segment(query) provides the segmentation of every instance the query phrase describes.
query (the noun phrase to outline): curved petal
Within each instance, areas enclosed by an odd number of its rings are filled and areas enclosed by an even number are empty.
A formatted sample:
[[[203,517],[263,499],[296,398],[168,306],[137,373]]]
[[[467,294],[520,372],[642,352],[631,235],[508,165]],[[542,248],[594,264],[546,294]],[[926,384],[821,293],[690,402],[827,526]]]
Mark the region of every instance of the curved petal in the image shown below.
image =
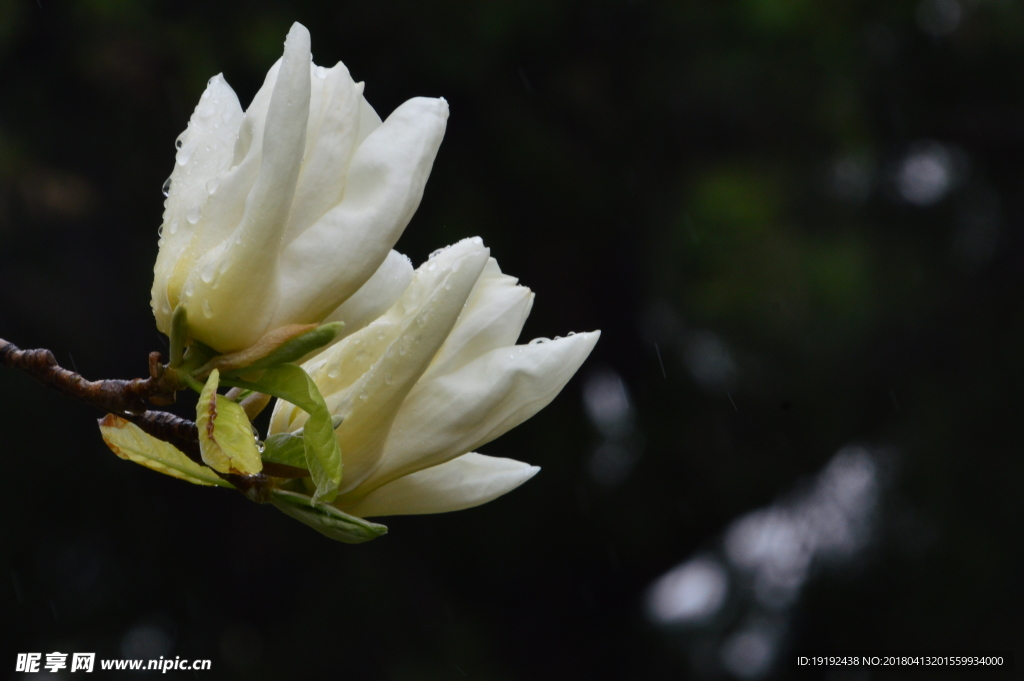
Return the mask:
[[[248,198],[242,221],[231,237],[201,259],[182,287],[182,301],[189,309],[190,331],[194,337],[223,352],[240,350],[254,343],[267,329],[278,300],[278,267],[280,247],[301,165],[309,114],[310,90],[310,36],[305,27],[294,23],[287,37],[279,74],[269,106],[264,134],[260,173]]]
[[[362,97],[363,85],[354,82],[344,64],[340,63],[329,69],[311,64],[311,96],[308,129],[302,170],[296,188],[294,201],[286,230],[285,244],[290,242],[341,201],[344,193],[348,168],[359,140],[361,115],[368,108],[371,115],[370,124],[380,125],[380,120]]]
[[[408,257],[396,251],[392,250],[378,269],[360,289],[326,318],[324,322],[342,321],[345,325],[338,337],[338,341],[361,329],[385,313],[396,301],[412,280],[413,268]]]
[[[346,512],[359,517],[440,513],[461,510],[486,503],[513,490],[534,476],[541,468],[510,459],[485,456],[477,453],[469,453],[445,463],[410,474],[381,487],[349,507],[340,507]]]
[[[261,87],[243,116],[235,141],[231,166],[215,180],[215,190],[204,207],[201,219],[201,227],[193,244],[194,251],[202,256],[230,237],[243,218],[248,200],[262,167],[263,147],[268,111],[283,60],[282,57],[270,68]]]
[[[454,328],[421,380],[425,381],[456,370],[490,350],[515,344],[532,307],[534,295],[528,288],[517,285],[518,279],[502,273],[495,259],[491,258],[477,282]]]
[[[182,280],[172,284],[173,275],[176,270],[187,271],[194,265],[195,258],[184,258],[191,240],[198,227],[203,206],[216,188],[213,179],[229,168],[232,160],[234,143],[243,115],[237,96],[219,73],[211,78],[185,130],[179,137],[180,146],[167,191],[152,294],[152,302],[158,328],[165,333],[169,331],[171,313],[178,300]]]
[[[321,319],[352,295],[378,268],[396,242],[418,206],[435,157],[444,133],[448,111],[447,103],[442,99],[415,98],[404,103],[378,128],[368,135],[353,155],[342,201],[287,245],[281,257],[281,302],[271,326],[310,322]]]
[[[268,71],[263,84],[239,122],[232,152],[230,167],[216,176],[205,180],[210,196],[203,206],[186,251],[174,271],[170,288],[174,293],[172,308],[176,304],[182,287],[200,259],[222,244],[234,233],[244,216],[248,200],[261,170],[263,141],[268,111],[283,59],[279,59]]]
[[[492,350],[455,372],[418,384],[405,401],[394,421],[385,444],[379,467],[365,485],[350,496],[359,496],[410,473],[442,463],[491,441],[532,416],[552,401],[581,365],[597,342],[600,331],[578,334],[540,344],[530,344]],[[342,503],[355,500],[338,497]]]

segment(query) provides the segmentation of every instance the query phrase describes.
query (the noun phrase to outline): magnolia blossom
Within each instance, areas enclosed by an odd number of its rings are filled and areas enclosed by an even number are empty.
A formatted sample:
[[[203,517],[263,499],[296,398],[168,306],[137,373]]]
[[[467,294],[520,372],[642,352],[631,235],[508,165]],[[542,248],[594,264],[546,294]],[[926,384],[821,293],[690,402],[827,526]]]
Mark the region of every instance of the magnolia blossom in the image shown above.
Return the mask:
[[[341,424],[335,430],[344,461],[343,478],[335,506],[358,517],[453,511],[485,503],[519,486],[539,471],[537,467],[509,459],[485,456],[473,451],[531,417],[556,396],[590,353],[600,332],[574,334],[553,340],[539,339],[523,346],[515,344],[533,303],[533,292],[502,272],[479,238],[465,240],[436,253],[407,278],[408,285],[398,289],[407,260],[393,258],[391,278],[373,279],[337,313],[359,328],[303,364]],[[295,432],[303,426],[308,415],[292,405],[278,400],[271,420],[270,433]],[[358,311],[383,308],[387,310],[372,320],[356,318]]]
[[[341,62],[329,69],[312,63],[309,32],[295,23],[288,34],[282,58],[271,68],[249,108],[244,113],[235,94],[220,74],[211,79],[186,129],[179,138],[175,168],[169,180],[151,301],[159,330],[169,333],[172,311],[180,304],[187,310],[191,336],[222,353],[246,349],[267,332],[291,324],[317,323],[345,302],[383,266],[374,286],[386,285],[402,258],[389,254],[417,207],[446,126],[448,107],[444,99],[414,98],[401,105],[383,123],[363,97],[363,83],[355,83]],[[347,313],[371,314],[376,310],[353,304]]]
[[[413,98],[381,122],[342,63],[328,70],[312,63],[308,30],[295,23],[286,38],[284,52],[246,112],[221,76],[212,78],[178,143],[175,169],[169,180],[151,302],[159,329],[172,337],[170,373],[194,387],[205,381],[197,413],[202,461],[225,474],[254,475],[269,461],[286,477],[308,471],[307,496],[298,492],[304,483],[270,474],[273,504],[341,541],[365,541],[387,530],[359,517],[456,511],[490,501],[522,484],[540,469],[522,462],[479,454],[475,450],[534,415],[556,396],[594,348],[599,331],[515,345],[533,302],[533,293],[502,272],[479,237],[435,252],[418,270],[393,247],[417,207],[445,129],[448,109],[444,99]],[[119,455],[200,484],[231,485],[212,471],[126,421],[113,416],[102,427],[106,441]],[[270,396],[278,396],[264,448],[249,440],[249,421]],[[243,406],[216,392],[222,380],[244,392]],[[315,349],[315,354],[298,369],[291,362]],[[184,357],[186,343],[198,350]]]

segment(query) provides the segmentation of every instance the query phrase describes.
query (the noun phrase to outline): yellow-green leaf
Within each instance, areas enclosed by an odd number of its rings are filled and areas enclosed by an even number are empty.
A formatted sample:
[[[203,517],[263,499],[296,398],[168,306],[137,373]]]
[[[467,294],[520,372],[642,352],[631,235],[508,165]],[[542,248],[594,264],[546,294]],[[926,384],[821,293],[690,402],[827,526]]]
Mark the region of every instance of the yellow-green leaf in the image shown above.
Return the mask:
[[[232,353],[213,357],[206,364],[195,371],[195,376],[202,378],[215,368],[225,375],[240,375],[282,364],[297,361],[314,351],[332,342],[344,327],[344,323],[339,321],[319,325],[313,324],[295,324],[282,327],[269,332],[248,348]]]
[[[262,462],[252,430],[251,424],[242,407],[226,397],[217,394],[219,383],[219,370],[213,369],[200,395],[197,407],[197,425],[202,458],[207,465],[219,472],[249,475],[262,471]]]
[[[150,435],[134,424],[115,415],[109,414],[99,421],[102,438],[107,446],[119,457],[139,464],[161,473],[184,480],[197,485],[232,487],[230,483],[217,476],[212,470],[193,461],[172,445]]]

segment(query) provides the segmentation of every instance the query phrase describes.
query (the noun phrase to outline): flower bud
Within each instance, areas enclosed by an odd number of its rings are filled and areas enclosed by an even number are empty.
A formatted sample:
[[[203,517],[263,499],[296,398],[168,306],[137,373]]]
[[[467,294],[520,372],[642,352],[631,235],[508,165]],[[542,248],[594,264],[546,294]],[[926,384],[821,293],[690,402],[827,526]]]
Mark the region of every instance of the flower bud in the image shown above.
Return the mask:
[[[249,108],[243,113],[235,94],[220,75],[212,78],[179,141],[175,167],[169,181],[151,301],[159,330],[169,332],[172,312],[179,304],[187,308],[190,336],[223,353],[245,349],[266,333],[284,325],[318,323],[353,296],[383,265],[392,270],[387,257],[417,207],[445,129],[448,109],[444,99],[415,98],[402,104],[383,123],[362,95],[363,83],[355,83],[342,63],[328,69],[311,63],[309,31],[295,23],[288,34],[282,59],[272,67]]]
[[[473,451],[534,415],[557,395],[590,353],[600,332],[575,334],[550,341],[515,345],[532,305],[533,293],[502,272],[479,238],[465,240],[436,253],[416,270],[408,286],[384,314],[307,361],[303,366],[319,388],[332,414],[342,419],[335,432],[345,461],[343,478],[335,506],[357,517],[440,512],[466,508],[490,501],[522,484],[540,469],[520,462],[484,456]],[[295,432],[305,424],[305,412],[279,400],[271,420],[270,433]]]

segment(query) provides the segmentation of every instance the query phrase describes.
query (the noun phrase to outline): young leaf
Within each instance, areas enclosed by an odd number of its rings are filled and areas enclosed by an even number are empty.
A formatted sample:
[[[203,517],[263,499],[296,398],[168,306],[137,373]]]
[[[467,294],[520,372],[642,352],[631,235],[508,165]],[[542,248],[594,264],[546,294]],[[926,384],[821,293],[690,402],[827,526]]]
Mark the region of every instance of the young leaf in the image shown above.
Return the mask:
[[[199,433],[199,442],[203,461],[218,472],[248,475],[262,471],[262,462],[253,434],[251,424],[241,406],[226,397],[217,394],[219,383],[219,371],[213,370],[197,402],[197,418],[196,423]]]
[[[336,497],[342,477],[342,454],[334,433],[334,427],[331,415],[323,398],[315,384],[305,371],[293,364],[283,364],[267,369],[255,382],[234,378],[224,378],[225,385],[251,389],[280,398],[297,406],[309,414],[303,433],[305,466],[317,487],[312,499],[330,501]]]
[[[345,323],[339,321],[323,324],[285,342],[268,354],[247,366],[231,370],[231,375],[237,375],[271,367],[276,365],[295,362],[333,341],[341,331]]]
[[[169,367],[176,368],[181,365],[185,349],[185,343],[187,339],[188,326],[187,321],[187,311],[184,305],[180,304],[173,310],[171,324],[169,356],[170,354]]]
[[[197,485],[231,487],[232,485],[218,476],[211,470],[194,462],[172,445],[150,435],[134,424],[115,415],[109,414],[98,421],[104,443],[119,457],[139,464],[161,473],[184,480]]]
[[[282,464],[300,468],[306,468],[305,449],[302,433],[277,433],[266,438],[264,451],[262,457],[264,461]]]
[[[329,538],[352,544],[369,541],[387,533],[387,527],[352,516],[328,504],[318,502],[308,496],[275,488],[272,493],[271,503],[281,511],[307,525]]]
[[[275,433],[265,440],[265,447],[262,457],[265,463],[269,462],[282,464],[302,469],[306,467],[304,440],[304,429],[300,429],[294,432]],[[335,431],[344,420],[341,416],[332,416],[332,427]]]
[[[225,376],[239,376],[280,364],[293,362],[333,341],[344,326],[344,322],[333,322],[321,325],[309,324],[296,324],[278,328],[264,335],[253,345],[237,352],[212,357],[207,363],[194,372],[197,377],[204,377],[215,368]]]

